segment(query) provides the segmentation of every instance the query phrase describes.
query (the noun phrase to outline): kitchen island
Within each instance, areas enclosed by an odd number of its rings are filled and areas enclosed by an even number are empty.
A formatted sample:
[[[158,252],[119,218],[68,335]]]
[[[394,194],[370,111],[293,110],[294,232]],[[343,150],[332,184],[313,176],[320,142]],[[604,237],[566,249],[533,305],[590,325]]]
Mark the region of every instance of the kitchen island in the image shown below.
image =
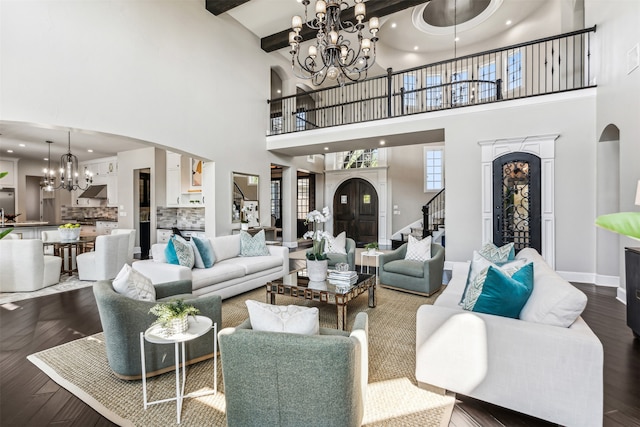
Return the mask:
[[[50,224],[47,222],[40,222],[32,221],[30,222],[23,222],[9,223],[5,222],[5,224],[0,226],[0,230],[11,228],[15,229],[10,233],[19,235],[23,239],[40,239],[43,231],[56,230],[61,224]]]

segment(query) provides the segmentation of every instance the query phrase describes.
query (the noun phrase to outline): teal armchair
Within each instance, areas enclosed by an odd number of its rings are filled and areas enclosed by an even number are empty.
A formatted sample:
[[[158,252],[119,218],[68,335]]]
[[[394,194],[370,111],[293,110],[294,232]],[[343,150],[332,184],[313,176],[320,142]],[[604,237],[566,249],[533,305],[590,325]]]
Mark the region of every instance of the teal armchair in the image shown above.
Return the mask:
[[[320,334],[311,336],[288,333],[253,331],[248,320],[235,328],[225,328],[218,334],[226,403],[227,423],[228,427],[275,426],[312,426],[335,427],[360,426],[363,418],[368,374],[368,318],[366,313],[357,313],[352,333],[332,329],[320,328]]]
[[[341,263],[349,263],[349,270],[356,271],[355,264],[356,244],[354,240],[350,238],[347,238],[345,247],[347,254],[336,254],[332,253],[328,254],[328,267],[335,267],[336,264]],[[310,249],[305,252],[311,253],[312,249]]]
[[[438,291],[442,286],[442,280],[445,256],[445,249],[440,245],[431,243],[431,252],[432,258],[423,262],[408,260],[404,259],[407,249],[407,242],[394,251],[386,254],[380,255],[379,261],[380,265],[379,269],[380,283],[383,287],[404,291],[421,295],[429,296]]]
[[[196,298],[191,296],[191,281],[185,280],[165,283],[155,285],[157,301],[153,302],[136,300],[117,293],[113,288],[111,280],[97,281],[93,287],[105,339],[107,357],[109,365],[116,376],[126,380],[133,380],[142,378],[140,350],[140,332],[144,332],[156,320],[156,316],[149,313],[149,309],[162,300],[168,301],[174,298],[184,298],[185,302],[193,305],[200,310],[200,314],[209,318],[220,327],[221,323],[221,297],[217,295]],[[150,344],[145,346],[147,377],[158,375],[175,369],[174,346]],[[187,357],[187,365],[213,357],[214,330],[197,339],[186,343]]]

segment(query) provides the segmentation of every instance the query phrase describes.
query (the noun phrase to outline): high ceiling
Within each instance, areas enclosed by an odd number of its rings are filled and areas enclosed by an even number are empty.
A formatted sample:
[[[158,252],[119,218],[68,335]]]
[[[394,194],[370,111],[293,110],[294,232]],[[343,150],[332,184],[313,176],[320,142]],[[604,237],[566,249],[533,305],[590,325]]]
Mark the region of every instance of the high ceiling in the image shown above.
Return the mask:
[[[381,10],[385,15],[381,15],[376,67],[370,75],[382,74],[389,67],[400,70],[452,57],[454,47],[453,34],[460,38],[455,47],[459,55],[466,51],[475,52],[530,40],[560,33],[561,3],[574,3],[563,0],[433,0],[422,3],[414,0],[364,0],[370,5],[370,9]],[[283,32],[288,32],[293,14],[304,16],[304,6],[296,0],[207,0],[224,6],[220,9],[232,8],[221,13],[229,15],[261,39]],[[26,125],[0,121],[0,148],[2,157],[30,158],[40,160],[47,156],[47,140],[53,141],[51,158],[54,163],[67,149],[67,129],[33,125]],[[118,152],[149,146],[143,141],[95,132],[71,131],[71,149],[82,161],[111,156]],[[270,54],[279,55],[289,61],[288,48],[284,47]],[[309,8],[313,14],[315,0],[311,0]],[[402,9],[403,5],[418,5]],[[353,0],[346,0],[349,5],[353,6]],[[388,14],[394,8],[400,11]],[[425,22],[425,16],[433,25]],[[87,149],[94,149],[93,153],[88,153]],[[14,153],[6,153],[11,148]]]

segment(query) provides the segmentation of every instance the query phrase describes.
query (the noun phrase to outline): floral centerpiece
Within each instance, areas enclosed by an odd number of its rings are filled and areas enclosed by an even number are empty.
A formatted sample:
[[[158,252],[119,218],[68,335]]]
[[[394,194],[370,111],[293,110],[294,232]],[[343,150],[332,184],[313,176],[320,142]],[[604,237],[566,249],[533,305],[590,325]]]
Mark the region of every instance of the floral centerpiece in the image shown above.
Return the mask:
[[[67,223],[63,225],[59,226],[58,231],[59,231],[61,240],[77,240],[80,236],[81,227],[80,224]]]
[[[188,316],[195,316],[201,312],[194,305],[185,304],[183,299],[179,299],[170,302],[157,304],[150,309],[149,313],[157,316],[158,317],[154,324],[159,324],[163,329],[167,336],[185,332],[188,328]]]
[[[311,251],[307,252],[306,256],[307,260],[307,271],[309,279],[313,281],[321,281],[325,280],[328,266],[328,257],[324,250],[324,245],[327,234],[324,230],[324,225],[331,216],[328,207],[324,207],[321,212],[317,210],[308,213],[305,221],[305,225],[312,224],[314,229],[306,232],[302,238],[311,238],[313,242],[313,246]]]

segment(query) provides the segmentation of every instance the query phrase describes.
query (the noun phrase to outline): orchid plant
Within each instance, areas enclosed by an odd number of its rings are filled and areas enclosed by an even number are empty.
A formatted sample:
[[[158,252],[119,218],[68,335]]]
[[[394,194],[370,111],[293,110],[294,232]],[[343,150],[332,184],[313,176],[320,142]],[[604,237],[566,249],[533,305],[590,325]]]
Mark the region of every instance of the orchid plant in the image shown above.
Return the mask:
[[[328,235],[328,233],[324,231],[324,225],[331,216],[329,208],[325,206],[321,212],[317,210],[308,213],[305,221],[305,225],[312,223],[313,225],[313,230],[308,231],[302,236],[306,239],[310,237],[313,241],[313,250],[306,255],[308,260],[325,260],[329,258],[324,251],[324,243],[325,239]]]

